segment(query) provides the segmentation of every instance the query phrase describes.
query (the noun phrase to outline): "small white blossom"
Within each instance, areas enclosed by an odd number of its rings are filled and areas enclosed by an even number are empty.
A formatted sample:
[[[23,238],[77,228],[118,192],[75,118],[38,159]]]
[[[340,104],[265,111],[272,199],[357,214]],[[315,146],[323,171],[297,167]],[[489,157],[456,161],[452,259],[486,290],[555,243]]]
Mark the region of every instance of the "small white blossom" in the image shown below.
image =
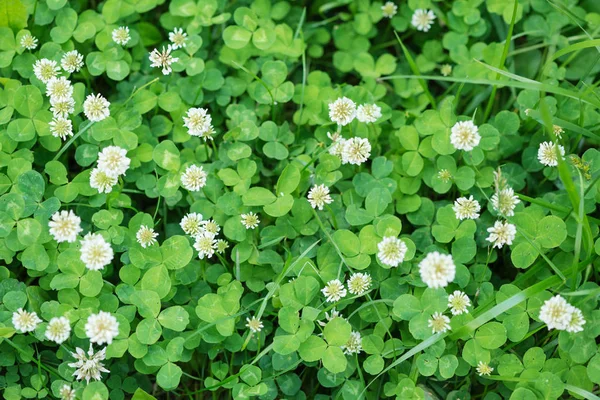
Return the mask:
[[[468,219],[474,219],[479,218],[480,215],[479,212],[481,208],[479,202],[473,198],[472,194],[469,198],[465,197],[461,197],[455,200],[453,207],[453,210],[457,219],[461,220]]]
[[[212,119],[207,109],[201,108],[191,108],[187,111],[187,115],[183,117],[184,122],[184,126],[188,129],[188,133],[192,136],[195,136],[207,138],[207,133],[211,132],[212,126]]]
[[[141,225],[139,229],[136,234],[136,239],[139,244],[144,248],[148,247],[156,243],[157,243],[156,237],[158,236],[158,233],[154,231],[154,229],[145,225]]]
[[[359,354],[362,350],[362,339],[360,333],[355,331],[352,331],[350,336],[346,344],[340,347],[346,355]]]
[[[308,200],[312,207],[316,209],[323,210],[324,204],[331,204],[334,200],[331,198],[329,188],[323,184],[320,185],[314,185],[310,190],[308,194]]]
[[[540,144],[538,151],[538,159],[542,165],[554,167],[558,165],[558,159],[557,146],[562,158],[564,157],[565,151],[564,147],[560,145],[555,144],[551,142],[544,142]]]
[[[213,235],[208,233],[205,232],[198,234],[195,238],[194,248],[198,251],[198,255],[200,259],[209,258],[213,256],[217,248],[217,243]]]
[[[84,66],[83,55],[76,50],[71,50],[73,51],[66,52],[63,56],[61,60],[61,65],[64,70],[69,73],[77,72]]]
[[[392,236],[386,236],[378,244],[378,253],[377,255],[380,261],[384,264],[392,267],[396,267],[403,262],[406,255],[408,249],[406,245],[402,240]]]
[[[488,376],[493,372],[494,368],[492,368],[489,364],[479,360],[476,370],[479,376]]]
[[[198,213],[188,213],[181,219],[180,225],[184,232],[189,235],[194,236],[200,233],[203,227],[202,222],[203,222],[203,218],[202,214]]]
[[[175,28],[174,31],[169,33],[169,39],[172,43],[172,48],[175,49],[186,47],[186,43],[185,43],[187,35],[187,33],[183,32],[183,28]]]
[[[28,32],[21,37],[20,44],[22,47],[28,50],[33,50],[37,47],[38,43],[38,39],[33,36]]]
[[[12,323],[16,330],[22,333],[30,332],[35,330],[38,324],[43,321],[38,317],[36,312],[28,312],[20,308],[12,314]]]
[[[104,172],[97,168],[94,168],[90,175],[90,187],[97,189],[101,193],[109,193],[112,191],[112,187],[117,183],[118,179],[117,177],[108,175]]]
[[[457,150],[471,151],[479,144],[481,137],[478,132],[478,128],[470,119],[469,121],[465,121],[457,122],[451,129],[450,142]]]
[[[411,20],[411,24],[419,31],[428,32],[433,24],[433,22],[436,18],[435,14],[431,10],[423,9],[417,9],[414,13]]]
[[[333,136],[329,131],[327,134],[328,138],[332,140],[332,143],[329,149],[329,153],[336,156],[341,158],[342,156],[343,150],[346,140],[338,133],[333,134]]]
[[[65,242],[65,241],[70,243],[75,242],[79,233],[83,230],[80,225],[81,223],[81,218],[74,214],[72,210],[67,211],[63,210],[64,211],[57,212],[52,215],[52,220],[48,222],[49,232],[58,243]]]
[[[203,233],[207,234],[213,237],[214,237],[218,234],[220,230],[220,226],[212,219],[202,221],[202,225]]]
[[[129,32],[129,28],[126,26],[122,26],[117,28],[112,31],[112,38],[114,42],[123,46],[124,46],[128,43],[131,38]]]
[[[495,192],[491,199],[494,210],[507,217],[514,216],[514,210],[517,204],[520,203],[520,199],[515,195],[514,191],[511,187],[507,187]]]
[[[109,109],[110,103],[100,94],[95,95],[91,94],[86,97],[83,106],[83,110],[85,115],[89,120],[93,122],[97,122],[101,121],[111,115]]]
[[[46,330],[45,335],[47,339],[56,342],[57,344],[61,344],[69,338],[71,330],[70,321],[66,317],[62,316],[60,317],[56,317],[51,319],[48,324]]]
[[[450,171],[446,169],[441,169],[440,171],[439,169],[437,176],[441,181],[445,183],[449,183],[452,179],[453,177]]]
[[[259,319],[255,316],[251,317],[253,318],[246,318],[247,323],[245,326],[250,329],[251,333],[257,333],[261,331],[264,326],[260,319]]]
[[[81,246],[80,250],[81,254],[81,259],[89,270],[102,270],[106,265],[110,264],[114,256],[113,251],[109,243],[106,242],[102,235],[95,233],[87,233],[81,241]]]
[[[322,320],[317,321],[317,322],[320,326],[325,327],[329,321],[333,320],[335,318],[340,318],[344,319],[339,311],[337,311],[335,307],[331,310],[330,314],[329,312],[325,312],[325,321],[320,321]]]
[[[229,246],[228,242],[227,241],[222,239],[218,239],[217,241],[216,248],[216,252],[219,254],[223,254],[225,251]]]
[[[64,77],[54,77],[47,81],[46,86],[46,95],[52,99],[56,101],[65,101],[69,99],[73,98],[73,87],[70,81]]]
[[[36,61],[33,67],[34,74],[41,82],[47,83],[50,79],[55,78],[60,70],[58,65],[56,61],[44,58]]]
[[[250,212],[246,214],[241,214],[241,222],[247,230],[248,229],[254,229],[259,226],[260,221],[258,217],[259,216],[252,212]]]
[[[449,64],[444,64],[440,69],[441,74],[446,77],[447,76],[449,76],[452,72],[452,66]]]
[[[127,156],[127,150],[117,146],[107,146],[100,151],[98,154],[97,168],[109,176],[118,177],[125,174],[129,167],[131,161]]]
[[[463,292],[459,290],[455,290],[452,294],[448,296],[448,307],[450,307],[452,315],[459,315],[464,313],[468,313],[468,308],[471,304],[469,297]]]
[[[493,243],[493,247],[501,248],[505,245],[511,245],[516,235],[516,226],[505,221],[496,221],[493,227],[488,228],[487,232],[491,234],[485,239],[490,242]]]
[[[356,104],[351,100],[345,97],[341,97],[334,102],[329,104],[329,115],[331,120],[341,126],[344,126],[348,124],[353,121],[356,115]]]
[[[198,191],[205,186],[207,177],[207,173],[204,171],[202,166],[190,165],[182,175],[181,180],[182,185],[186,190],[193,191]]]
[[[372,277],[367,273],[355,273],[350,276],[347,282],[348,290],[351,294],[356,295],[362,295],[368,291],[372,283]]]
[[[432,333],[436,334],[437,333],[442,333],[447,332],[450,328],[450,319],[446,316],[439,312],[435,312],[428,321],[428,327],[432,328]]]
[[[561,295],[557,295],[547,300],[546,300],[540,309],[539,319],[547,325],[549,330],[555,329],[560,330],[565,330],[572,319],[572,307]]]
[[[456,271],[455,265],[451,256],[434,251],[427,254],[426,256],[419,264],[420,275],[423,282],[430,288],[440,288],[445,287],[454,280]]]
[[[108,312],[100,311],[96,314],[91,314],[88,318],[85,327],[86,336],[90,339],[90,342],[100,345],[105,343],[107,344],[111,344],[113,340],[119,333],[119,323],[114,315]]]
[[[75,102],[73,98],[68,99],[59,101],[55,99],[51,98],[50,101],[51,106],[50,110],[55,118],[59,117],[66,118],[71,114],[74,113]]]
[[[387,1],[381,8],[383,17],[386,18],[391,18],[397,14],[397,9],[398,9],[397,5],[390,1]]]
[[[325,287],[321,290],[323,294],[328,302],[337,302],[342,298],[346,296],[347,292],[344,286],[339,279],[335,279],[329,281]]]
[[[583,326],[586,322],[581,310],[573,306],[570,306],[569,311],[569,319],[566,325],[565,331],[572,333],[582,332],[584,330]]]
[[[98,381],[101,381],[101,372],[111,372],[105,368],[103,363],[100,362],[106,358],[106,347],[99,351],[94,353],[91,342],[87,356],[83,349],[77,347],[75,352],[70,354],[76,359],[76,362],[67,364],[70,367],[76,369],[73,374],[77,380],[81,380],[85,379],[88,384],[91,379]]]
[[[59,392],[59,397],[60,395],[61,400],[75,400],[76,396],[75,390],[72,389],[70,385],[64,384],[61,388]]]
[[[61,117],[55,117],[49,124],[49,129],[53,136],[61,139],[65,141],[67,136],[73,136],[72,125],[71,120]]]
[[[178,61],[179,59],[171,55],[171,52],[173,49],[172,45],[169,44],[165,50],[164,46],[161,52],[157,49],[154,49],[149,56],[150,61],[152,62],[151,67],[155,67],[162,68],[162,74],[167,75],[172,71],[171,64]]]
[[[371,151],[371,146],[368,139],[359,137],[354,137],[344,141],[342,152],[342,164],[351,163],[349,164],[359,165],[367,161]]]
[[[564,131],[562,127],[558,125],[553,125],[553,132],[558,139],[562,138],[562,133],[563,135]]]
[[[382,115],[380,107],[375,104],[366,104],[358,106],[356,114],[356,118],[361,122],[366,123],[373,123],[377,121]]]

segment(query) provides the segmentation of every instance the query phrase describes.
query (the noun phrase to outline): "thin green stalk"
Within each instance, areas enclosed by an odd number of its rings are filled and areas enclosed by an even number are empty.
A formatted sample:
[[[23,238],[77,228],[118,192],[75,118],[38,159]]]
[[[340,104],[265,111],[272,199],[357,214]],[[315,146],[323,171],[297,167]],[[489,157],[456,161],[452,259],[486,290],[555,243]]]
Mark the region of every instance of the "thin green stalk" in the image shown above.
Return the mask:
[[[78,133],[71,137],[69,141],[63,146],[55,156],[52,161],[58,160],[63,153],[70,147],[72,143],[90,128],[94,123],[93,121],[89,121],[89,123],[81,129],[80,129]]]
[[[409,65],[411,69],[416,76],[420,76],[421,75],[420,71],[418,67],[407,48],[406,48],[396,31],[393,31],[401,47]],[[437,107],[435,99],[429,90],[427,83],[423,80],[417,78],[420,85],[428,98],[430,103],[433,108]]]

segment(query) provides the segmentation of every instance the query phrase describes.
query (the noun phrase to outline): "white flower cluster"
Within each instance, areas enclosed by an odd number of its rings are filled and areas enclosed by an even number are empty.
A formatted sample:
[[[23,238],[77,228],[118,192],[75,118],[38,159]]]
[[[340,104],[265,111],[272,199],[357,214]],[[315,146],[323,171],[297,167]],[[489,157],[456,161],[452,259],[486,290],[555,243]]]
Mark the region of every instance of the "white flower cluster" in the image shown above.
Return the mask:
[[[220,226],[212,219],[204,220],[202,214],[198,213],[188,213],[181,220],[180,225],[184,232],[192,237],[195,241],[193,246],[198,252],[199,259],[210,258],[216,253],[222,255],[229,246],[228,241],[221,239],[215,239],[220,231]]]
[[[445,287],[455,279],[456,268],[451,255],[442,254],[436,251],[427,254],[423,260],[419,264],[420,275],[423,282],[429,287],[435,289]]]
[[[507,180],[504,178],[499,168],[494,174],[494,180],[495,192],[491,199],[492,207],[503,217],[509,217],[514,216],[514,210],[520,199],[516,196],[512,187],[508,186]],[[506,221],[496,221],[493,226],[486,230],[490,235],[485,239],[492,243],[493,247],[500,249],[505,245],[512,245],[517,233],[516,226]]]
[[[49,340],[56,342],[57,344],[61,344],[69,338],[71,330],[70,322],[68,318],[62,316],[52,318],[46,326],[45,337]],[[39,324],[43,322],[38,316],[36,312],[28,312],[20,308],[12,314],[12,323],[16,330],[22,333],[31,332],[35,330]]]
[[[154,229],[150,227],[145,225],[141,225],[139,229],[136,233],[136,241],[143,247],[141,248],[146,248],[153,245],[153,244],[157,243],[156,237],[158,236],[158,233],[154,231]]]
[[[586,322],[581,310],[571,305],[560,295],[557,295],[545,301],[540,310],[539,319],[546,324],[549,330],[555,329],[560,330],[564,330],[571,333],[575,333],[583,331],[583,326]]]
[[[167,75],[171,73],[172,69],[171,65],[180,59],[172,56],[171,52],[177,48],[170,44],[165,48],[164,46],[161,51],[155,49],[150,53],[149,58],[151,62],[151,67],[162,68],[163,75]]]
[[[428,32],[433,24],[433,22],[436,18],[435,14],[431,10],[423,9],[416,9],[413,15],[411,20],[411,24],[419,31]]]
[[[124,149],[118,146],[108,146],[98,153],[98,158],[97,165],[92,171],[90,175],[90,186],[98,190],[99,193],[110,193],[114,185],[118,182],[118,178],[122,175],[125,175],[130,165],[131,160],[127,156],[127,150]]]
[[[338,279],[330,280],[321,291],[325,297],[327,302],[336,302],[345,297],[348,291],[355,296],[360,296],[366,293],[370,288],[372,284],[372,277],[367,273],[353,273],[347,281],[348,290],[346,288],[342,282]]]
[[[350,164],[359,165],[365,162],[369,158],[371,150],[371,146],[367,138],[355,137],[349,139],[345,139],[338,133],[332,135],[328,132],[328,136],[333,142],[329,149],[329,153],[340,158],[343,164]]]
[[[352,122],[355,118],[364,123],[375,123],[382,115],[381,108],[375,104],[364,104],[357,107],[355,103],[350,99],[346,97],[341,97],[328,105],[329,109],[329,115],[330,119],[341,127],[347,125]]]
[[[406,255],[408,249],[406,245],[402,240],[395,237],[389,236],[385,236],[378,244],[378,252],[377,256],[382,263],[391,267],[396,267],[403,262]]]
[[[87,384],[92,379],[97,381],[101,380],[101,373],[104,372],[109,373],[110,371],[105,368],[102,362],[106,357],[106,347],[99,351],[94,353],[91,342],[87,353],[82,348],[77,347],[75,352],[70,353],[75,358],[76,362],[67,364],[68,366],[75,369],[73,375],[78,380],[86,380]]]
[[[456,149],[466,151],[471,151],[479,144],[481,137],[478,132],[478,128],[470,119],[469,121],[465,121],[457,122],[451,129],[450,142]]]
[[[247,213],[241,214],[241,222],[248,231],[248,229],[252,230],[258,227],[260,220],[258,216],[258,215],[253,212],[249,212]]]
[[[314,185],[310,190],[308,194],[308,200],[312,207],[316,209],[323,210],[323,207],[327,204],[332,204],[333,200],[330,195],[330,191],[328,187],[323,184],[319,185]]]
[[[558,165],[558,161],[559,153],[561,158],[564,159],[565,151],[564,147],[555,143],[547,141],[540,144],[539,147],[537,156],[540,163],[546,166],[554,167]]]
[[[191,165],[186,168],[185,172],[181,176],[181,183],[184,188],[189,191],[196,192],[206,185],[207,175],[202,166]]]
[[[201,108],[191,108],[187,111],[187,115],[183,117],[184,125],[188,130],[188,133],[192,136],[202,137],[205,141],[214,139],[213,138],[215,131],[212,125],[212,119],[207,109]]]

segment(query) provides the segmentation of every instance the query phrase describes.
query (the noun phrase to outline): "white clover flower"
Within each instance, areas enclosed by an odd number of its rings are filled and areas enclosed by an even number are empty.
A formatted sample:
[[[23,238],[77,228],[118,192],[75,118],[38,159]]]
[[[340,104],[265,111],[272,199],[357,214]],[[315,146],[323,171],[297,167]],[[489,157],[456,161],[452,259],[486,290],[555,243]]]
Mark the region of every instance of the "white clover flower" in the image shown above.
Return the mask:
[[[446,169],[443,169],[439,170],[437,175],[438,177],[442,182],[447,183],[451,181],[453,177],[450,171]]]
[[[195,237],[195,242],[193,246],[198,251],[198,255],[200,259],[209,258],[213,256],[217,248],[217,243],[213,235],[209,234],[211,233],[202,232]]]
[[[91,342],[87,356],[83,349],[77,347],[75,352],[70,354],[76,359],[76,362],[67,364],[70,367],[76,369],[73,374],[77,380],[81,380],[85,379],[88,384],[91,379],[98,381],[101,380],[101,373],[104,372],[109,373],[110,371],[106,369],[101,361],[105,359],[106,355],[106,347],[99,351],[94,353]]]
[[[180,225],[184,232],[189,235],[194,236],[200,233],[203,228],[202,221],[203,223],[203,218],[202,214],[198,213],[188,213],[181,219]]]
[[[187,111],[187,115],[183,117],[184,122],[184,126],[188,129],[188,133],[193,136],[204,137],[206,140],[207,133],[211,131],[212,127],[212,119],[207,109],[201,108],[191,108]]]
[[[208,219],[210,220],[202,221],[202,225],[203,233],[210,235],[210,236],[214,237],[218,234],[220,230],[220,226],[212,219]]]
[[[383,17],[386,18],[390,18],[390,19],[397,14],[398,9],[397,5],[390,1],[387,1],[381,8]]]
[[[33,36],[28,32],[21,37],[20,44],[22,47],[28,50],[33,50],[37,47],[38,43],[38,39]]]
[[[73,98],[71,98],[64,100],[57,100],[51,97],[50,102],[51,106],[50,110],[55,118],[61,117],[66,119],[70,114],[74,113],[75,102]]]
[[[468,308],[471,304],[469,297],[463,292],[458,289],[448,296],[448,307],[450,307],[452,315],[459,315],[464,313],[468,313]]]
[[[372,284],[372,280],[371,276],[367,273],[355,273],[350,276],[347,282],[348,290],[351,294],[356,295],[361,295],[367,292]]]
[[[359,137],[354,137],[344,141],[341,158],[343,164],[351,163],[349,164],[359,165],[367,161],[371,151],[371,146],[368,139]]]
[[[469,198],[465,197],[461,197],[455,200],[453,207],[453,210],[457,219],[461,220],[468,219],[474,219],[479,218],[480,215],[479,212],[481,208],[479,202],[473,198],[472,194]]]
[[[341,126],[344,126],[348,124],[353,121],[356,115],[356,104],[351,100],[345,97],[341,97],[332,103],[329,104],[329,115],[331,120]]]
[[[49,129],[53,136],[61,139],[65,141],[67,136],[73,136],[72,125],[71,120],[61,117],[55,117],[49,124]]]
[[[566,325],[565,331],[572,333],[583,332],[583,326],[586,322],[581,310],[573,306],[570,306],[569,311],[569,319]]]
[[[375,104],[366,104],[358,106],[356,114],[356,118],[361,122],[366,123],[373,123],[377,121],[382,115],[380,107]]]
[[[136,239],[139,244],[144,248],[148,247],[156,243],[157,243],[156,237],[158,236],[158,233],[154,231],[154,229],[145,225],[141,225],[139,229],[136,234]]]
[[[12,314],[12,323],[16,330],[22,333],[30,332],[35,330],[38,324],[43,321],[38,317],[36,312],[28,312],[20,308]]]
[[[190,165],[182,175],[181,180],[182,185],[186,190],[191,191],[200,191],[201,188],[205,186],[207,177],[207,173],[204,171],[202,166]]]
[[[414,13],[411,20],[411,24],[419,31],[428,32],[433,24],[433,22],[436,18],[435,14],[431,10],[423,9],[417,9]]]
[[[259,226],[260,221],[258,217],[259,216],[252,212],[250,212],[246,214],[241,214],[241,222],[247,230],[248,229],[254,229]]]
[[[124,46],[128,43],[131,38],[129,32],[129,28],[126,26],[122,26],[117,28],[112,31],[112,40],[116,43],[122,45],[120,46]]]
[[[439,312],[435,312],[428,321],[428,327],[432,328],[432,332],[433,334],[446,332],[451,329],[450,324],[450,319],[446,316]]]
[[[86,335],[90,340],[91,343],[96,343],[99,345],[106,343],[107,344],[111,344],[113,340],[119,333],[119,323],[114,315],[108,312],[100,311],[96,314],[91,314],[86,321],[85,328]]]
[[[491,234],[485,239],[490,242],[493,243],[493,247],[501,248],[505,245],[511,245],[516,235],[516,226],[505,221],[496,221],[493,227],[488,228],[487,232]]]
[[[75,400],[76,396],[75,390],[72,389],[70,385],[64,384],[61,388],[59,392],[59,397],[60,395],[61,400]]]
[[[510,187],[506,187],[506,188],[496,191],[492,197],[491,200],[494,210],[507,217],[514,216],[514,210],[517,204],[520,203],[520,199],[515,195],[514,190]]]
[[[336,132],[336,133],[332,135],[329,131],[327,134],[328,138],[332,140],[332,144],[329,148],[329,153],[336,156],[341,158],[342,156],[343,150],[346,140],[342,138],[340,134]]]
[[[66,317],[62,316],[60,317],[56,317],[51,319],[48,324],[46,329],[45,336],[47,339],[56,342],[57,344],[61,344],[69,338],[71,331],[70,321]]]
[[[251,333],[257,333],[261,331],[264,326],[260,319],[259,319],[255,316],[251,317],[253,318],[246,318],[247,323],[245,326],[250,329]]]
[[[97,189],[101,193],[109,193],[112,191],[112,187],[117,183],[118,179],[117,177],[108,175],[104,172],[97,168],[94,168],[90,175],[90,187]]]
[[[172,71],[171,64],[178,61],[179,59],[175,57],[172,57],[171,52],[173,49],[172,45],[169,44],[166,49],[163,46],[162,52],[157,49],[154,49],[149,56],[150,61],[152,62],[151,67],[155,67],[162,68],[162,74],[167,75]]]
[[[113,251],[111,247],[99,233],[87,233],[81,241],[81,246],[80,250],[81,254],[80,258],[89,270],[102,270],[106,265],[110,264],[114,256]]]
[[[80,225],[81,223],[81,218],[74,214],[72,210],[67,211],[63,210],[64,211],[57,212],[52,215],[52,220],[48,222],[49,232],[58,243],[65,242],[65,241],[70,243],[75,242],[79,233],[83,230]]]
[[[558,125],[553,125],[553,132],[556,137],[560,139],[561,137],[562,139],[562,133],[563,135],[564,131],[562,127]]]
[[[222,239],[218,239],[216,245],[216,252],[219,254],[223,254],[225,251],[229,246],[228,242],[227,241]]]
[[[77,72],[84,66],[83,55],[76,50],[71,50],[73,51],[66,52],[63,56],[61,60],[61,66],[66,72],[70,73]]]
[[[346,344],[340,347],[346,355],[350,355],[355,354],[359,354],[362,350],[362,339],[360,333],[356,331],[352,331],[350,336]]]
[[[441,74],[445,77],[450,75],[452,72],[452,66],[449,64],[444,64],[440,69]]]
[[[542,165],[554,167],[558,165],[558,160],[557,147],[560,152],[562,157],[564,158],[565,150],[563,146],[550,142],[544,142],[540,144],[538,151],[538,159]]]
[[[326,301],[331,302],[337,302],[342,298],[346,296],[347,292],[344,286],[339,279],[335,279],[329,281],[325,287],[321,290],[323,294],[326,298]]]
[[[91,94],[86,97],[83,106],[83,110],[85,115],[89,120],[93,122],[97,122],[101,121],[110,116],[110,112],[109,108],[110,104],[102,95],[99,94],[95,95]]]
[[[38,79],[44,83],[47,83],[50,79],[55,78],[60,70],[58,65],[56,61],[44,58],[36,61],[33,67],[34,74]]]
[[[125,174],[130,165],[131,160],[127,156],[127,150],[117,146],[107,146],[100,152],[98,154],[97,168],[108,176],[117,177]]]
[[[312,207],[316,209],[323,210],[324,204],[331,204],[334,200],[331,198],[329,188],[323,184],[320,185],[314,185],[310,190],[308,194],[308,200]]]
[[[471,151],[479,144],[481,137],[478,132],[478,128],[471,120],[458,122],[451,128],[450,142],[457,150]]]
[[[456,268],[451,255],[442,254],[436,251],[427,254],[426,256],[419,264],[420,275],[423,282],[430,288],[440,288],[445,287],[455,279]]]
[[[337,311],[335,307],[331,310],[330,314],[329,312],[325,312],[325,321],[320,321],[322,320],[317,321],[320,326],[325,327],[329,321],[333,320],[335,318],[341,318],[345,320],[345,319],[339,311]]]
[[[174,31],[169,33],[169,39],[172,43],[172,48],[175,49],[186,47],[186,43],[185,43],[187,35],[187,33],[183,32],[183,28],[175,28]]]
[[[382,263],[392,267],[396,267],[403,262],[406,255],[408,249],[405,243],[401,240],[395,237],[391,236],[385,236],[382,241],[378,243],[378,252],[377,256]]]
[[[69,99],[73,98],[73,87],[70,81],[64,77],[54,77],[46,82],[46,95],[52,99],[56,101],[65,101]]]
[[[479,376],[488,376],[493,372],[494,368],[492,368],[489,364],[479,360],[476,370]]]
[[[542,322],[546,324],[549,330],[555,329],[560,330],[565,330],[568,326],[572,319],[572,307],[561,295],[557,295],[547,300],[546,300],[540,309],[539,318]]]

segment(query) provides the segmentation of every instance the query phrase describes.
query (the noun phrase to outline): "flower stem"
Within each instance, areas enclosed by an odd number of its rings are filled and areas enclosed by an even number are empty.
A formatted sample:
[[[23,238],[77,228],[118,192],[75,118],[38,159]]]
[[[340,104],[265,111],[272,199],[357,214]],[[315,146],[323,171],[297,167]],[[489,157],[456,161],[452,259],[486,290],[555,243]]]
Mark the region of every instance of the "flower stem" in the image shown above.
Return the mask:
[[[94,123],[95,122],[91,121],[81,129],[80,129],[78,133],[73,136],[59,151],[55,156],[53,159],[53,161],[57,160],[70,146],[74,141],[78,138],[91,127]]]

